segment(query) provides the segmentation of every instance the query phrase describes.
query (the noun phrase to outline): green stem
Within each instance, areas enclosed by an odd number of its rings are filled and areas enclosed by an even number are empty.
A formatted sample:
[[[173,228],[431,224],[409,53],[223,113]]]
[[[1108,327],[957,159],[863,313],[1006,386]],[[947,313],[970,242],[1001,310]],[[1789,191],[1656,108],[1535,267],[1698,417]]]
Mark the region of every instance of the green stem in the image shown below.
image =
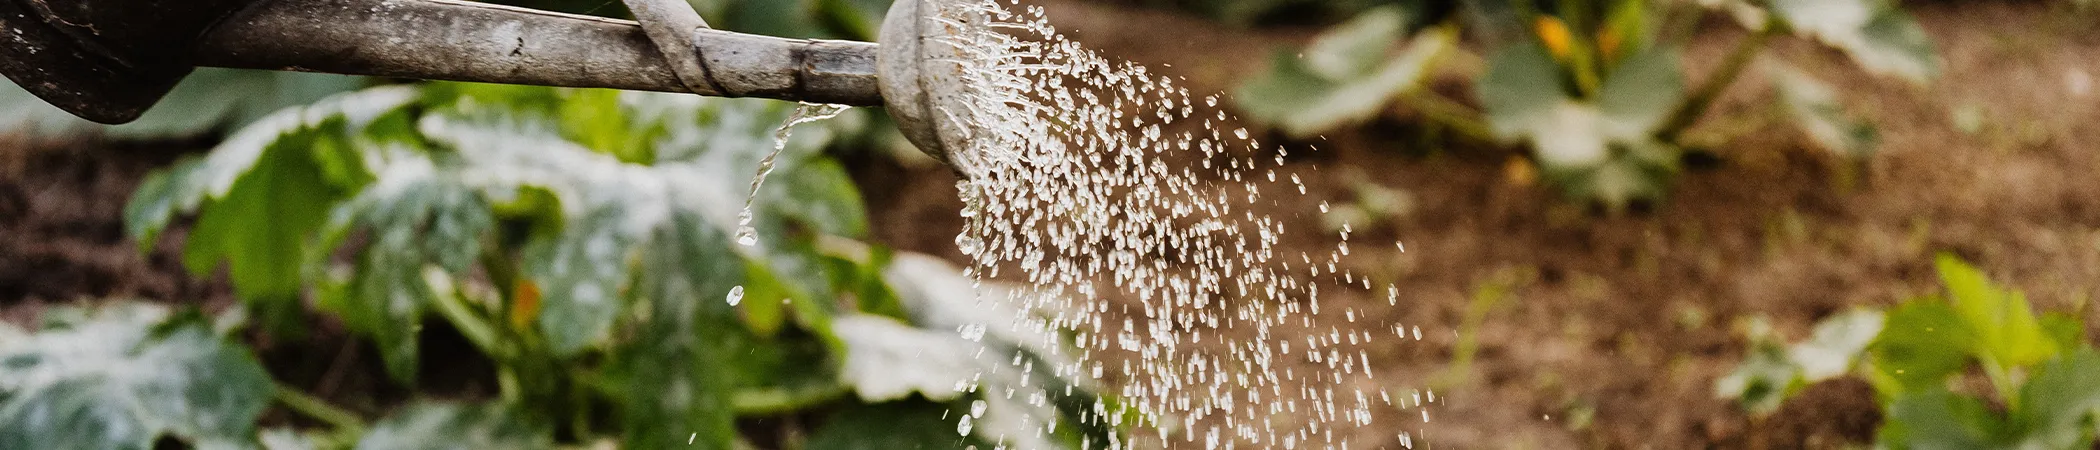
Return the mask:
[[[1979,358],[1986,375],[1999,397],[2005,404],[2009,410],[2019,410],[2019,398],[2017,394],[2018,387],[2012,379],[2009,369],[2000,364],[1993,358],[1986,356]]]
[[[438,313],[443,316],[466,338],[493,359],[499,362],[513,361],[517,356],[517,350],[501,339],[496,328],[481,314],[475,311],[473,306],[466,304],[460,293],[447,286],[432,286],[436,292],[434,306]]]
[[[1400,100],[1402,104],[1414,110],[1430,121],[1444,126],[1468,138],[1481,142],[1491,143],[1497,141],[1491,127],[1478,119],[1481,114],[1465,106],[1439,96],[1432,92],[1420,91],[1401,95]]]
[[[273,388],[273,398],[280,404],[295,412],[328,424],[339,433],[348,436],[361,435],[365,429],[365,424],[361,418],[349,411],[330,404],[323,400],[282,384],[276,384]]]
[[[1755,58],[1769,39],[1778,33],[1777,21],[1768,19],[1762,28],[1740,41],[1723,62],[1721,67],[1714,73],[1673,113],[1656,134],[1657,139],[1664,142],[1674,142],[1688,128],[1699,120],[1718,98],[1721,93],[1734,82]]]

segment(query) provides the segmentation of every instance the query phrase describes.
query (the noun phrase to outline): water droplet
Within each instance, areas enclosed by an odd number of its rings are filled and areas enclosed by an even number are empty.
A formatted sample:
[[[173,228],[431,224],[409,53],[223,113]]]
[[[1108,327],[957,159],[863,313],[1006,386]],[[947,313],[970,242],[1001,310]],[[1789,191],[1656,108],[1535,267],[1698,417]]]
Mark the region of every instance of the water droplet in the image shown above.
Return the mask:
[[[981,418],[988,408],[988,403],[985,401],[980,399],[972,402],[970,410],[970,417]]]
[[[744,296],[744,286],[734,286],[729,292],[727,296],[727,303],[732,306],[738,305],[742,300]]]
[[[962,436],[968,436],[973,428],[972,421],[972,417],[965,416],[960,419],[957,428],[958,434]]]

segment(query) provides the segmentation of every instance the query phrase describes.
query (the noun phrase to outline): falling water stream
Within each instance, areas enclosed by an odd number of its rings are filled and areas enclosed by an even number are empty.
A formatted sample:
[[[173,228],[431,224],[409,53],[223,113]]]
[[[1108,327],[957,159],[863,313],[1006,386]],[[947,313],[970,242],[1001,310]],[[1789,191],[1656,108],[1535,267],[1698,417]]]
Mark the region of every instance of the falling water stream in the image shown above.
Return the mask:
[[[1291,231],[1268,213],[1304,203],[1307,188],[1299,175],[1284,167],[1288,149],[1264,147],[1220,108],[1217,96],[1194,97],[1174,79],[1100,56],[1057,34],[1038,7],[1009,7],[993,0],[956,2],[935,13],[956,32],[921,44],[947,47],[960,57],[943,59],[964,105],[938,111],[968,130],[967,144],[946,156],[964,178],[957,183],[965,225],[955,242],[970,262],[964,273],[977,282],[1017,286],[981,298],[1021,312],[1008,323],[985,323],[962,331],[971,341],[987,327],[1008,327],[1050,337],[1045,348],[1071,348],[1049,372],[1108,385],[1120,402],[1095,404],[1080,420],[1114,426],[1133,416],[1161,447],[1346,448],[1371,429],[1374,416],[1420,417],[1421,423],[1384,425],[1380,442],[1354,442],[1364,449],[1390,441],[1411,449],[1424,433],[1436,393],[1410,389],[1396,393],[1373,373],[1370,352],[1381,335],[1420,341],[1421,329],[1374,319],[1360,299],[1384,297],[1388,306],[1399,304],[1398,290],[1356,272],[1348,262],[1352,225],[1342,224],[1338,246],[1309,251],[1283,245]],[[1040,407],[1074,394],[1044,386],[981,393],[995,402],[1021,402]],[[1000,436],[1001,448],[1034,448],[1057,430],[1056,418],[1038,418],[1033,436]],[[806,105],[779,130],[776,155],[791,126],[838,114],[838,108]],[[982,427],[983,400],[956,423],[960,435]],[[748,201],[736,237],[744,246],[756,243]],[[1087,448],[1129,449],[1135,442],[1085,442]],[[752,184],[754,196],[773,164],[769,155]],[[1019,355],[984,355],[1023,369]],[[743,294],[739,288],[728,296],[733,305]],[[977,392],[974,383],[956,389]]]
[[[756,231],[753,225],[754,216],[753,207],[763,184],[775,167],[777,159],[788,144],[792,128],[797,125],[833,118],[850,108],[842,105],[801,103],[774,133],[774,148],[760,160],[745,203],[738,216],[736,239],[739,244],[745,246],[755,246],[758,242]],[[730,296],[729,303],[735,305],[741,298],[741,287]]]

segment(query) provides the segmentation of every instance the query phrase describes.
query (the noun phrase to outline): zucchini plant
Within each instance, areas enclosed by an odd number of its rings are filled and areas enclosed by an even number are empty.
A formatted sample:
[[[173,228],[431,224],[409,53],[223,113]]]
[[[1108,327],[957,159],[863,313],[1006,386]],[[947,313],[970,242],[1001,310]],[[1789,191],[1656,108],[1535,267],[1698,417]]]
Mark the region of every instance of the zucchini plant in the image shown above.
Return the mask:
[[[376,345],[391,381],[412,388],[423,378],[422,324],[442,320],[496,366],[497,398],[414,402],[391,411],[348,411],[271,382],[244,350],[216,334],[168,334],[173,322],[139,322],[112,338],[80,338],[117,347],[92,356],[131,367],[210,365],[240,376],[177,376],[183,384],[141,388],[238,392],[211,398],[240,403],[182,409],[215,427],[172,424],[154,411],[101,414],[52,414],[67,408],[114,409],[96,373],[72,370],[0,385],[0,438],[64,436],[74,430],[131,430],[106,442],[34,442],[25,448],[146,448],[165,436],[202,447],[280,444],[326,448],[414,448],[472,442],[505,449],[616,443],[627,448],[748,446],[738,419],[793,414],[825,417],[808,430],[790,430],[806,448],[909,448],[1026,442],[1045,449],[1105,441],[1114,430],[1079,418],[1101,404],[1090,381],[1051,373],[1065,340],[1012,332],[960,334],[959,329],[1015,319],[977,302],[972,282],[943,262],[862,242],[868,228],[858,192],[839,162],[823,153],[829,142],[867,122],[860,113],[796,128],[755,208],[756,246],[730,244],[750,178],[793,106],[769,101],[594,90],[442,83],[376,87],[277,112],[236,133],[210,153],[149,177],[125,212],[129,232],[144,247],[181,218],[193,215],[182,261],[201,276],[225,269],[250,323],[269,335],[295,339],[314,314],[326,315]],[[329,429],[256,433],[257,397],[330,424]],[[29,353],[63,351],[63,326],[0,347]]]
[[[2100,430],[2100,357],[2088,339],[2082,322],[2071,316],[2053,312],[2037,315],[2022,293],[1993,284],[1980,271],[1950,256],[1941,256],[1936,263],[1946,294],[1912,299],[1885,313],[1861,310],[1827,319],[1816,327],[1816,337],[1780,355],[1769,350],[1777,340],[1753,341],[1751,354],[1735,372],[1717,382],[1717,391],[1723,398],[1734,398],[1755,415],[1769,414],[1806,383],[1848,375],[1864,379],[1878,393],[1884,420],[1876,435],[1877,449],[1948,448],[2091,449]]]
[[[1714,1],[1586,0],[1523,1],[1475,0],[1446,15],[1410,17],[1398,6],[1369,10],[1321,35],[1308,48],[1280,50],[1270,69],[1241,84],[1235,99],[1243,112],[1298,139],[1376,117],[1397,102],[1436,129],[1478,142],[1526,144],[1535,170],[1572,198],[1599,202],[1615,211],[1633,201],[1660,198],[1679,169],[1683,148],[1707,143],[1686,136],[1717,98],[1750,67],[1775,35],[1790,34],[1835,48],[1870,72],[1923,84],[1936,76],[1939,61],[1921,27],[1892,2],[1881,0],[1718,0]],[[1870,154],[1875,136],[1871,127],[1849,116],[1830,87],[1779,61],[1768,61],[1783,109],[1814,142],[1848,158]],[[1735,18],[1748,32],[1704,80],[1689,83],[1681,69],[1682,48],[1707,16],[1717,12]],[[1462,50],[1455,43],[1460,28],[1473,32],[1485,49],[1486,71],[1474,84],[1479,109],[1426,88],[1431,73]]]

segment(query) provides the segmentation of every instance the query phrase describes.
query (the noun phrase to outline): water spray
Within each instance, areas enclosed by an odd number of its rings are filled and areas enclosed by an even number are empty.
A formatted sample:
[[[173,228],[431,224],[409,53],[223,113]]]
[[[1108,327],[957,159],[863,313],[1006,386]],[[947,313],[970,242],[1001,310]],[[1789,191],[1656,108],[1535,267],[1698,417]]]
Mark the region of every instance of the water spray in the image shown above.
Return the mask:
[[[751,97],[857,106],[887,106],[911,142],[944,162],[957,128],[938,112],[949,97],[940,72],[928,70],[927,59],[942,56],[921,42],[934,33],[954,32],[953,24],[936,18],[942,8],[959,0],[898,0],[888,14],[877,43],[783,38],[712,30],[685,0],[624,0],[638,21],[617,20],[455,0],[0,0],[0,72],[47,102],[79,117],[106,124],[128,123],[156,103],[197,66],[312,72],[401,78],[673,92],[726,97]]]

